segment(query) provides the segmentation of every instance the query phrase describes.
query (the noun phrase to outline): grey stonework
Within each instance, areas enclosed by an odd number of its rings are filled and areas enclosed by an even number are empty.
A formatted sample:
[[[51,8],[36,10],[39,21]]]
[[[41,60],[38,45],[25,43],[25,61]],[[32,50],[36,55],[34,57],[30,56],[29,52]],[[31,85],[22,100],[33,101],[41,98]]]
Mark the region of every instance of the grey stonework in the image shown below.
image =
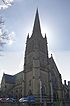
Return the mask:
[[[62,106],[62,101],[65,100],[65,92],[69,91],[69,98],[70,96],[70,83],[69,81],[69,86],[65,85],[65,87],[62,83],[62,80],[61,75],[57,67],[52,55],[51,56],[49,59],[48,52],[48,46],[46,34],[45,33],[45,37],[43,37],[41,31],[40,22],[39,17],[38,10],[37,8],[35,19],[32,34],[30,38],[28,33],[26,42],[26,46],[24,60],[24,70],[21,72],[20,72],[13,76],[7,75],[6,74],[6,78],[4,74],[3,76],[1,84],[1,89],[3,93],[3,94],[8,95],[10,94],[16,96],[18,99],[22,97],[23,96],[33,95],[38,99],[35,101],[40,102],[42,102],[42,99],[44,99],[44,103],[48,106],[50,105],[47,103],[55,103],[59,102],[59,106]],[[11,79],[13,82],[11,83],[6,81],[9,76],[11,82]],[[13,79],[15,80],[12,80]]]
[[[51,95],[49,93],[49,85],[48,70],[48,54],[47,41],[46,36],[44,39],[41,33],[40,23],[39,18],[38,10],[37,9],[35,20],[32,34],[30,38],[29,39],[29,35],[28,34],[26,45],[25,57],[24,72],[25,80],[24,78],[25,85],[24,90],[25,88],[25,95],[28,95],[28,92],[31,91],[33,95],[40,96],[40,82],[41,80],[42,84],[44,84],[45,88],[45,94],[49,95],[47,96]],[[29,83],[31,80],[31,86]]]
[[[30,91],[33,95],[38,96],[42,97],[41,96],[41,91],[40,93],[42,86],[44,89],[44,91],[43,92],[46,97],[46,100],[50,100],[53,101],[53,99],[57,99],[58,98],[59,100],[62,99],[62,81],[61,76],[59,72],[57,67],[53,58],[53,57],[52,55],[50,59],[48,55],[48,51],[47,38],[45,33],[45,37],[42,36],[40,24],[39,18],[38,9],[37,9],[35,18],[34,25],[31,37],[30,38],[28,33],[26,44],[25,56],[24,67],[24,83],[25,81],[24,86],[24,95],[28,96]]]

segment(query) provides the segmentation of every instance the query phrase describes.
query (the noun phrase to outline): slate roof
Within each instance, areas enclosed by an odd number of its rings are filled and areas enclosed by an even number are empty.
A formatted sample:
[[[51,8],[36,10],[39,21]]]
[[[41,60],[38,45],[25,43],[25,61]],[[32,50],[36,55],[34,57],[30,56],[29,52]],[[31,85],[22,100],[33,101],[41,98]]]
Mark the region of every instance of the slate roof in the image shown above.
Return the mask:
[[[3,76],[5,80],[5,82],[11,84],[15,84],[15,76],[6,74],[3,75]]]

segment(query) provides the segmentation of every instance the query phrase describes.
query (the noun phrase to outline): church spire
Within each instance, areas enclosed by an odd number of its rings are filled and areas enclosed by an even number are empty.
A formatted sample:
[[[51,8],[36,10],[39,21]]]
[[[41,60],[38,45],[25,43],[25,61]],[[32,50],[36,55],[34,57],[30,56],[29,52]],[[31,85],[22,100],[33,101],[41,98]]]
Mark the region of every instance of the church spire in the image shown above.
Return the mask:
[[[34,24],[33,31],[32,35],[39,36],[37,35],[41,35],[41,31],[39,18],[38,7],[37,9],[35,19]]]

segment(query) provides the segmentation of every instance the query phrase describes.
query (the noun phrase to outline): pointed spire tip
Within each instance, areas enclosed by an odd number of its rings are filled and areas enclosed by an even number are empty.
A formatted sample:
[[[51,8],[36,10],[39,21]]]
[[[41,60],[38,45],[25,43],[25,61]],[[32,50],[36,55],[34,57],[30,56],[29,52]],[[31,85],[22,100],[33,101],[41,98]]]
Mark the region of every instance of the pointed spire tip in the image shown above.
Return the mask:
[[[35,18],[33,30],[33,35],[34,33],[37,34],[37,33],[41,34],[41,30],[39,17],[38,9],[37,7]]]

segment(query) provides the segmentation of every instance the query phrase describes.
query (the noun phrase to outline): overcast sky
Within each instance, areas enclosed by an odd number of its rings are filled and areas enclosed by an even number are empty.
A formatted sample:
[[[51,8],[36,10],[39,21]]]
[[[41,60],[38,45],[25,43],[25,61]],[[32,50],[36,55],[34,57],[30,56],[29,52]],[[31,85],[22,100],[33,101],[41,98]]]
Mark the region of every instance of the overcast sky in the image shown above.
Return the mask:
[[[0,56],[0,80],[1,80],[3,73],[3,72],[9,74],[14,74],[18,72],[22,71],[24,62],[24,58],[26,38],[28,33],[29,33],[31,37],[31,34],[32,30],[35,16],[36,10],[38,6],[39,11],[39,15],[40,19],[42,33],[44,37],[45,32],[46,34],[48,39],[48,43],[49,55],[49,57],[52,52],[53,56],[53,57],[56,63],[60,73],[61,73],[63,81],[65,78],[67,81],[70,80],[70,0],[14,0],[14,5],[8,8],[3,10],[1,8],[0,12],[0,16],[1,15],[4,17],[6,28],[10,32],[14,31],[15,35],[14,37],[15,39],[13,43],[14,44],[9,44],[4,48],[4,52],[0,54],[3,54],[3,56]]]

